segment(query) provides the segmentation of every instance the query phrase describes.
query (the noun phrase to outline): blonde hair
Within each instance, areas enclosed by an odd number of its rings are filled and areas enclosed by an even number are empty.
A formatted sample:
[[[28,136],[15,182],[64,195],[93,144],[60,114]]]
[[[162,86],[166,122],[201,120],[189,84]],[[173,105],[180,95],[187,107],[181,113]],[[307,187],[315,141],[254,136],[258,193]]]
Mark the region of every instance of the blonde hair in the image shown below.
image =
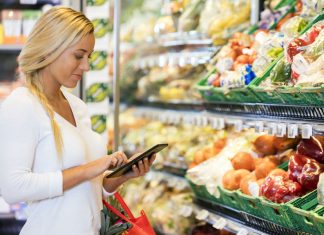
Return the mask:
[[[54,119],[54,110],[44,93],[41,81],[40,80],[39,71],[53,62],[67,49],[87,35],[93,33],[94,29],[90,20],[85,15],[70,8],[64,7],[53,7],[41,16],[33,28],[27,39],[27,41],[20,54],[18,61],[21,72],[25,79],[28,88],[39,100],[50,118],[52,128],[57,152],[60,157],[63,150],[63,143],[60,129],[57,123]]]

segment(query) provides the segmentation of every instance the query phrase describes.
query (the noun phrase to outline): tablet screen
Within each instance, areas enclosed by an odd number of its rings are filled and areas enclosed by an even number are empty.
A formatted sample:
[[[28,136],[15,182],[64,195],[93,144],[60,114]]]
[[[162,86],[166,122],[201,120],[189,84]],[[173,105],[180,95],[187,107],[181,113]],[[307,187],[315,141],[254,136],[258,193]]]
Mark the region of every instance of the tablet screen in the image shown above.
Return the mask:
[[[131,161],[121,166],[106,176],[106,178],[110,178],[117,177],[123,175],[129,171],[131,170],[133,165],[138,163],[141,160],[145,158],[148,158],[154,154],[160,151],[168,146],[168,144],[157,144],[144,152]]]

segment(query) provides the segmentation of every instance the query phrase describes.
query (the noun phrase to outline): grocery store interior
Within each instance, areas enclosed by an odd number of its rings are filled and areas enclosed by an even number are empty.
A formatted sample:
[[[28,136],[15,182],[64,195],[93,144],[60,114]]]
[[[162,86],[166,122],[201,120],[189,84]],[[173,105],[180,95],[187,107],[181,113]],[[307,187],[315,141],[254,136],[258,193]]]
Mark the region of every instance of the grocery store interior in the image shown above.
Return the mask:
[[[229,235],[268,234],[279,235],[306,234],[321,235],[324,231],[324,0],[69,0],[0,0],[0,105],[13,90],[24,85],[23,79],[19,77],[18,57],[31,30],[42,13],[57,5],[68,6],[85,14],[94,25],[95,47],[89,62],[90,68],[75,89],[69,91],[86,102],[91,119],[92,130],[102,135],[107,144],[107,153],[122,150],[129,156],[143,151],[157,144],[167,143],[168,147],[159,152],[151,169],[145,176],[128,181],[118,190],[135,216],[144,210],[156,235]],[[0,188],[0,235],[18,235],[26,220],[27,201],[10,205],[2,198]],[[121,234],[127,230],[116,232],[111,229],[118,220],[117,215],[111,215],[110,222],[100,231],[100,235]],[[114,198],[109,196],[105,199],[113,203]]]

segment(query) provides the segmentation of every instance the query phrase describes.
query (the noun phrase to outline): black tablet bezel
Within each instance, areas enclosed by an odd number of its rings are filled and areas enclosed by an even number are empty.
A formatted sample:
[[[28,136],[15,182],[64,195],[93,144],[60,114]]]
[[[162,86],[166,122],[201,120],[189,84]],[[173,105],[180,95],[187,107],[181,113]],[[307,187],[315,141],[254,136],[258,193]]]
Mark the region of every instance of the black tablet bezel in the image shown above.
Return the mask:
[[[106,176],[104,177],[109,178],[111,178],[118,177],[125,174],[126,173],[132,169],[132,165],[136,164],[141,160],[142,160],[147,157],[148,158],[152,155],[160,151],[168,146],[168,144],[158,144],[154,146],[140,154],[140,155],[131,161],[121,166]]]

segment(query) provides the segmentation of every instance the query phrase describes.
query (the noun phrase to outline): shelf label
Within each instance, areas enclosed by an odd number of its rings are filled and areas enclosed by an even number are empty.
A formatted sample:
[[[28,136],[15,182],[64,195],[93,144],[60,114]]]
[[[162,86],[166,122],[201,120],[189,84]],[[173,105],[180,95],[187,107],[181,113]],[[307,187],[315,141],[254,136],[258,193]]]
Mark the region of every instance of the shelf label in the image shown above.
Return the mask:
[[[237,120],[234,122],[234,126],[235,132],[241,132],[243,128],[243,121],[241,120]]]
[[[276,135],[277,131],[277,127],[276,123],[269,123],[268,126],[268,134],[271,135]]]
[[[218,128],[216,129],[221,130],[225,128],[225,122],[224,118],[218,118],[217,120],[218,122],[218,126],[217,124]]]
[[[309,139],[312,135],[313,134],[312,131],[312,125],[306,124],[304,125],[302,125],[302,138],[305,139]]]
[[[283,137],[285,136],[287,131],[287,127],[286,124],[282,123],[279,123],[277,126],[277,131],[276,136],[279,137]]]
[[[256,122],[255,125],[255,131],[256,133],[260,133],[264,131],[264,123],[262,122]]]
[[[226,219],[222,218],[221,218],[217,220],[212,226],[217,229],[222,230],[227,224],[227,223]]]
[[[237,235],[248,235],[248,230],[244,228],[240,228],[237,233]]]
[[[298,125],[296,124],[292,124],[288,125],[288,134],[287,132],[288,138],[295,138],[298,134]]]
[[[206,220],[209,215],[209,212],[207,210],[203,209],[199,211],[196,216],[196,219],[201,220]]]

